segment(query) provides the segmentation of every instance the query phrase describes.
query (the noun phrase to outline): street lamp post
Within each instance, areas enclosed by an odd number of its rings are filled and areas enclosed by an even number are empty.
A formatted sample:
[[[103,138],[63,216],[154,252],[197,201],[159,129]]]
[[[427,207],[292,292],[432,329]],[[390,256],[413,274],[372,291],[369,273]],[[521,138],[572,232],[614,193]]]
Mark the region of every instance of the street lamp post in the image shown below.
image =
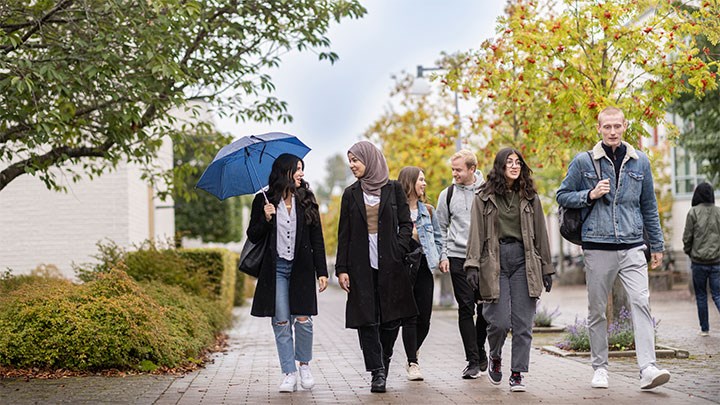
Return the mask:
[[[428,94],[430,90],[427,80],[424,76],[424,72],[443,70],[447,70],[446,68],[440,67],[424,67],[421,65],[417,65],[417,69],[416,80],[423,80],[422,84],[416,87],[415,94]],[[462,146],[462,140],[460,116],[459,105],[459,95],[457,90],[454,90],[455,113],[454,111],[456,122],[455,124],[457,133],[456,142],[456,151],[460,150]]]
[[[442,70],[447,70],[441,67],[424,67],[421,65],[417,65],[417,71],[416,80],[410,93],[426,95],[430,93],[430,86],[427,80],[424,76],[424,72]],[[448,307],[452,306],[453,302],[452,285],[451,278],[449,273],[440,273],[438,279],[440,286],[440,290],[439,305],[443,307]],[[460,115],[459,108],[459,96],[457,91],[454,91],[456,129],[457,133],[456,142],[456,151],[461,150],[462,141]]]

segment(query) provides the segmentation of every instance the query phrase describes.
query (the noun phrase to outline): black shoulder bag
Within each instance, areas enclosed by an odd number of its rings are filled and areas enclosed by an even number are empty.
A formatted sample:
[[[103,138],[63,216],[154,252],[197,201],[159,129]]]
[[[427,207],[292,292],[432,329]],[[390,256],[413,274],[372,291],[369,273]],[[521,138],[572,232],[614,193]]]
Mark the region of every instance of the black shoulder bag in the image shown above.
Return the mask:
[[[247,238],[243,247],[238,264],[238,269],[244,273],[256,278],[259,276],[269,237],[266,235],[262,240],[257,243],[251,242],[249,238]]]
[[[582,215],[582,208],[569,208],[561,206],[558,209],[558,215],[560,232],[563,238],[572,243],[578,245],[582,245],[582,228],[583,224],[592,211],[597,200],[592,200],[591,205],[586,214]],[[593,165],[599,181],[601,176],[600,161],[594,160],[590,151],[586,152]]]

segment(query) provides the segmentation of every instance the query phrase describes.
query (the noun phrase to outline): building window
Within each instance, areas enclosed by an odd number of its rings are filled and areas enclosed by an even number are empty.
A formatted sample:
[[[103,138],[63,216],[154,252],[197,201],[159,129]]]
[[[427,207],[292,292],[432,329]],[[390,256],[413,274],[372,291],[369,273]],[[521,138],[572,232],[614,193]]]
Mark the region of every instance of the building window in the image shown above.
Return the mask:
[[[673,168],[673,194],[676,196],[691,196],[696,185],[705,180],[705,176],[700,171],[700,166],[693,158],[690,153],[680,146],[677,146],[672,149]]]

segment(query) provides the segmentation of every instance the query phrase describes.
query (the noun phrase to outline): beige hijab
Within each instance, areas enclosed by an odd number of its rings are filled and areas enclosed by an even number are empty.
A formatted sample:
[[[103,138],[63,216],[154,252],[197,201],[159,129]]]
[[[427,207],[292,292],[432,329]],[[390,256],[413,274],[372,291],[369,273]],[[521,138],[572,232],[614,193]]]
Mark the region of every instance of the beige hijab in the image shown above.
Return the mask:
[[[371,195],[379,196],[381,192],[381,188],[388,182],[389,176],[389,170],[385,158],[379,149],[369,141],[360,141],[353,145],[348,152],[351,153],[365,165],[365,174],[359,179],[364,192]]]

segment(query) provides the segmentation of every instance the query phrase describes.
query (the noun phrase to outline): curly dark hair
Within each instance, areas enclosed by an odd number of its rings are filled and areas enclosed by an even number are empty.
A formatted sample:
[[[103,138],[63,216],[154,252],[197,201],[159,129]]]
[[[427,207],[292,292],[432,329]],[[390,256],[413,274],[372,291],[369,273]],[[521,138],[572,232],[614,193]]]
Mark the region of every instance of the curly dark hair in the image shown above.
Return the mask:
[[[492,170],[488,173],[486,181],[482,184],[478,192],[482,193],[503,195],[509,190],[505,174],[506,164],[507,158],[514,153],[522,163],[519,178],[512,184],[512,191],[518,191],[521,198],[532,199],[537,193],[533,181],[531,177],[532,171],[526,163],[520,151],[512,148],[502,148],[496,155]]]
[[[268,183],[269,187],[267,194],[268,199],[273,205],[277,205],[288,193],[295,194],[297,200],[299,204],[304,210],[304,215],[305,223],[309,225],[318,225],[320,222],[319,207],[316,199],[308,184],[305,180],[301,180],[300,186],[296,188],[293,177],[298,168],[298,162],[301,162],[301,167],[304,171],[304,163],[302,159],[294,155],[288,154],[280,154],[273,163]]]

